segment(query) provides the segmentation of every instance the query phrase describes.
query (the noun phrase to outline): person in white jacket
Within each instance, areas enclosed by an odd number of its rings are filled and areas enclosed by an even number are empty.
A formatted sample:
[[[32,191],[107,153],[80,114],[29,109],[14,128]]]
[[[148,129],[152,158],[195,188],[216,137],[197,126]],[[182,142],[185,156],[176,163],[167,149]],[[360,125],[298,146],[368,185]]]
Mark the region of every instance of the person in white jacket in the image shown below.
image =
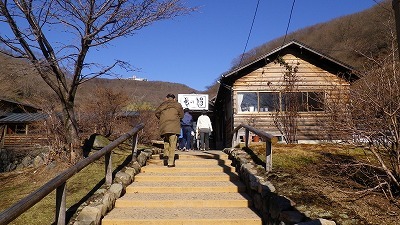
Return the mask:
[[[199,135],[200,139],[200,149],[203,150],[209,150],[209,136],[212,131],[213,131],[211,121],[209,117],[207,116],[207,112],[204,110],[202,113],[202,115],[198,117],[196,131],[198,137]]]

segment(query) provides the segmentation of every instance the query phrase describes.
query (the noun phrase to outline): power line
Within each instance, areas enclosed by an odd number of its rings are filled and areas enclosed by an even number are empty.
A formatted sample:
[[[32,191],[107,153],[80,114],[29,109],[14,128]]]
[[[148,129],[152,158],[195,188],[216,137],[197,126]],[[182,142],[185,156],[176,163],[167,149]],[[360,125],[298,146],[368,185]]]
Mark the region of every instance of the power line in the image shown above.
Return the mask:
[[[292,16],[294,7],[296,0],[293,0],[293,1],[289,17],[288,23],[286,29],[284,38],[282,44],[280,48],[282,48],[286,41],[287,36],[289,28],[291,21]]]
[[[382,2],[378,2],[377,0],[371,0],[377,4],[375,5],[377,5],[386,10],[387,11],[391,12],[391,10],[383,6]]]
[[[249,33],[247,39],[245,46],[245,47],[241,56],[241,57],[238,67],[240,67],[246,51],[247,47],[253,27],[257,13],[259,5],[260,0],[258,0],[257,3],[253,18]]]

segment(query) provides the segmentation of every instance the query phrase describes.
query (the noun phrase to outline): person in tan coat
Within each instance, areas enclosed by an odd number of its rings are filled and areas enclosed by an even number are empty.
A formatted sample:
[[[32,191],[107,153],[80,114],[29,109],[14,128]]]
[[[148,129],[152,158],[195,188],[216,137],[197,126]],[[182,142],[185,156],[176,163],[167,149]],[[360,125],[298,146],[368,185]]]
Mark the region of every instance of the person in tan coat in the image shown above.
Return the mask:
[[[155,115],[159,120],[159,126],[160,134],[164,141],[164,153],[163,155],[168,157],[168,167],[175,167],[174,159],[175,153],[175,149],[177,145],[177,140],[180,133],[181,127],[180,122],[184,115],[183,107],[175,99],[175,95],[171,94],[167,94],[165,101],[156,109]]]

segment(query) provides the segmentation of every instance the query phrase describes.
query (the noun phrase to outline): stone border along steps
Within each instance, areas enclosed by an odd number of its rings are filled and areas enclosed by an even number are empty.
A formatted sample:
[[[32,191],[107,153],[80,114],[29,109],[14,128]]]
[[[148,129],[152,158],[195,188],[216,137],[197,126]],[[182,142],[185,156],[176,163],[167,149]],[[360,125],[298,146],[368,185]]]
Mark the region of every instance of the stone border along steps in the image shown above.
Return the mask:
[[[202,160],[205,169],[207,167],[205,162],[211,163],[217,161],[216,164],[223,168],[229,168],[224,173],[210,172],[202,172],[201,175],[193,176],[189,176],[194,170],[198,170],[199,165],[189,173],[189,166],[182,175],[172,174],[171,171],[177,171],[179,167],[175,168],[169,168],[163,167],[161,162],[156,160],[158,155],[162,149],[156,148],[142,150],[138,156],[136,161],[126,166],[123,170],[116,173],[112,186],[104,185],[87,201],[81,204],[68,224],[73,225],[97,225],[101,224],[101,219],[114,208],[116,200],[122,196],[127,188],[137,176],[136,181],[157,181],[167,183],[173,176],[177,181],[192,182],[189,180],[202,181],[212,180],[217,181],[222,177],[232,182],[237,181],[239,177],[246,187],[246,194],[235,195],[235,197],[244,197],[248,200],[247,204],[256,210],[262,218],[264,224],[273,225],[336,225],[336,222],[323,218],[312,219],[296,209],[296,203],[290,199],[277,193],[274,186],[265,176],[265,170],[262,166],[255,164],[250,155],[244,150],[232,148],[227,148],[222,151],[228,155],[236,172],[232,172],[232,168],[226,163],[226,156],[213,160]],[[233,208],[235,199],[230,198],[229,193],[220,193],[204,192],[202,197],[194,197],[186,202],[183,206],[190,208],[199,202],[206,206],[212,202],[218,201],[221,207],[223,202],[231,206],[224,209],[231,212],[236,210],[236,214],[241,213],[237,208]],[[149,204],[159,201],[159,211],[164,211],[169,209],[160,206],[177,207],[172,205],[177,203],[177,194],[165,193],[148,193],[140,195],[137,193],[136,197],[142,200],[135,203],[135,207],[147,208],[138,204]],[[157,163],[161,167],[168,169],[175,169],[166,173],[164,169],[160,174],[152,176],[138,175],[148,162],[149,159],[155,159],[151,161],[152,167],[156,167]],[[130,203],[122,199],[117,203],[120,211],[123,207],[128,207]],[[179,224],[208,224],[207,221],[183,221]],[[190,190],[193,192],[180,193],[179,196],[194,196],[195,191],[188,188],[185,190]],[[211,154],[221,155],[220,151],[207,153],[208,157],[202,155],[201,157],[210,159]],[[161,218],[160,214],[152,215],[149,211],[142,213],[154,219],[157,215]],[[174,224],[173,222],[169,223],[162,221],[153,220],[154,224]],[[181,168],[183,168],[186,160],[181,156]],[[152,201],[146,195],[158,196]],[[248,224],[239,220],[235,224]],[[211,197],[212,201],[205,201],[206,197]],[[190,164],[195,165],[194,161],[199,161],[194,159]],[[215,176],[207,176],[207,173],[213,174]],[[114,221],[117,224],[128,224],[124,222],[119,223]],[[185,155],[189,155],[189,153],[181,153]],[[344,221],[343,224],[350,224]],[[147,171],[147,175],[152,172]],[[181,214],[176,214],[175,218]],[[221,222],[221,224],[231,224]]]
[[[159,224],[171,225],[180,224],[190,225],[194,224],[221,225],[241,224],[252,225],[262,225],[262,220],[252,207],[252,200],[246,193],[246,187],[239,179],[234,167],[230,165],[227,154],[221,151],[211,151],[202,152],[198,151],[182,152],[176,152],[176,167],[170,168],[166,167],[160,155],[152,155],[146,166],[141,168],[141,172],[134,177],[134,182],[126,187],[125,195],[116,200],[115,207],[102,220],[102,225],[133,225],[138,224],[142,225]]]

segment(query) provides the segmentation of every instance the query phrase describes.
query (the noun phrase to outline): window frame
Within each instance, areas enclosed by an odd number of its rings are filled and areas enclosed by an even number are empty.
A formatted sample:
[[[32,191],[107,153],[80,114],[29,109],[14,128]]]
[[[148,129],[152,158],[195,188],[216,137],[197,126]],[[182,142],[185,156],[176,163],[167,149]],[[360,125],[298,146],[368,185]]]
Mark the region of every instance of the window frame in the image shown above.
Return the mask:
[[[237,91],[236,94],[236,109],[235,109],[238,114],[259,113],[271,113],[279,111],[284,112],[283,107],[284,109],[283,95],[284,97],[285,92],[281,91],[253,91],[245,90],[243,91]],[[324,91],[314,90],[316,91],[301,91],[295,92],[300,94],[301,100],[301,104],[300,108],[303,108],[297,112],[301,113],[314,113],[323,112],[326,110],[324,109],[326,102],[326,92]],[[273,108],[275,110],[266,111],[260,109],[268,107],[262,107],[261,102],[261,97],[260,97],[262,93],[274,94],[278,94],[279,109]],[[257,106],[254,106],[254,111],[249,110],[245,111],[242,110],[243,106],[242,106],[244,98],[240,99],[240,94],[249,94],[254,93],[256,97]],[[319,95],[323,96],[323,102],[318,102],[314,96],[318,96]],[[312,102],[312,104],[309,103]]]

